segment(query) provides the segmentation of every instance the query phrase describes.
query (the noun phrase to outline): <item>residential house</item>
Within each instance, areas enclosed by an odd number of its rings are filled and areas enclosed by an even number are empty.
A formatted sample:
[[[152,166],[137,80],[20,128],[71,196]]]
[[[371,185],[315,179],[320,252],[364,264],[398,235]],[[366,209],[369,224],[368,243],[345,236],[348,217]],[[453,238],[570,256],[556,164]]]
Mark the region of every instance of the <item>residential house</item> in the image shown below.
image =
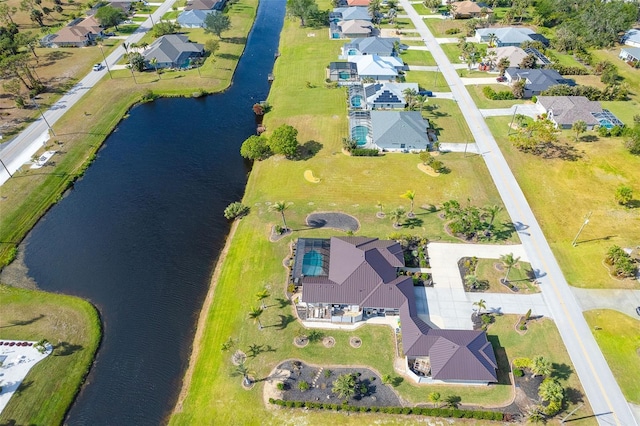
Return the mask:
[[[400,38],[385,38],[375,36],[377,37],[357,38],[352,40],[351,42],[344,44],[341,50],[341,59],[345,59],[349,56],[360,55],[396,56],[398,55],[395,44],[400,42]]]
[[[377,55],[367,55],[363,56],[349,56],[348,61],[356,64],[360,79],[368,78],[379,81],[394,81],[401,71],[405,70],[405,66],[401,59],[397,57],[391,56],[382,57]]]
[[[208,10],[192,9],[190,10],[185,10],[178,16],[177,21],[181,27],[188,28],[204,28],[205,24],[204,23],[206,17],[210,14],[220,13],[214,10]]]
[[[429,125],[428,120],[424,119],[420,111],[371,111],[371,127],[372,131],[371,135],[373,145],[379,149],[385,151],[407,152],[414,151],[412,152],[428,150],[429,144],[429,138],[427,132]]]
[[[353,323],[377,316],[398,316],[407,372],[415,381],[431,383],[438,382],[476,384],[486,384],[497,381],[497,364],[494,351],[484,331],[460,330],[442,330],[433,328],[418,316],[412,277],[397,274],[398,269],[404,266],[403,249],[398,242],[365,237],[333,237],[329,239],[298,239],[293,269],[293,279],[303,290],[297,307],[299,315],[308,321],[343,323]]]
[[[638,48],[640,48],[640,29],[629,29],[622,38],[621,42],[626,45]]]
[[[193,43],[188,40],[188,36],[179,34],[172,34],[160,37],[153,42],[147,49],[142,52],[147,67],[152,67],[151,62],[154,58],[158,61],[155,67],[160,68],[185,68],[189,66],[192,58],[202,57],[204,53],[203,44]]]
[[[620,52],[619,57],[626,62],[632,64],[637,65],[640,60],[640,47],[623,47]]]
[[[548,46],[550,41],[543,36],[534,32],[533,30],[526,28],[507,27],[503,28],[485,28],[477,29],[475,37],[478,42],[490,42],[492,33],[496,38],[496,47],[511,46],[521,46],[524,42],[539,41],[546,46]]]
[[[351,7],[368,7],[370,3],[370,0],[347,0],[347,5]]]
[[[122,10],[127,16],[131,14],[134,10],[133,6],[133,2],[124,0],[111,0],[110,2],[109,0],[109,5],[115,8]]]
[[[365,21],[371,21],[372,19],[368,11],[367,7],[341,7],[337,8],[334,8],[332,12],[330,12],[329,16],[330,22],[336,23],[340,21],[358,20]]]
[[[418,92],[419,88],[418,83],[396,83],[387,82],[383,83],[371,83],[363,85],[366,103],[367,107],[370,109],[402,109],[406,106],[407,102],[405,98],[405,91],[409,89]]]
[[[185,11],[194,10],[210,10],[223,11],[226,1],[227,0],[188,0],[188,1],[184,9]]]
[[[336,23],[330,23],[330,38],[335,39],[368,37],[372,35],[374,30],[373,24],[369,21],[359,20],[350,20],[346,21],[340,21]]]
[[[548,69],[522,69],[514,67],[508,67],[505,72],[505,77],[509,83],[523,79],[525,80],[524,93],[524,98],[529,98],[533,96],[538,95],[552,86],[560,84],[565,84],[573,87],[576,83],[572,80],[563,78],[556,70]]]
[[[514,46],[504,46],[506,47],[488,48],[487,53],[495,52],[496,56],[494,58],[494,67],[502,58],[506,58],[509,62],[510,66],[518,67],[522,60],[530,55],[536,56],[536,65],[542,66],[551,63],[544,55],[534,48],[528,48],[524,49]]]
[[[66,47],[84,47],[93,43],[97,37],[103,37],[103,30],[98,21],[92,16],[83,19],[79,18],[74,20],[54,34],[46,36],[42,39],[41,44],[45,47],[51,47],[55,48]]]
[[[582,96],[537,96],[537,105],[547,114],[547,118],[554,123],[559,128],[566,129],[570,129],[575,122],[582,120],[587,124],[588,130],[592,130],[597,126],[603,126],[609,128],[616,126],[622,127],[624,124],[611,113],[607,110],[602,108],[600,102],[596,101],[591,101],[587,98]]]
[[[481,18],[493,13],[493,10],[481,3],[477,3],[473,1],[465,0],[451,3],[451,13],[454,19]]]
[[[347,85],[356,84],[359,80],[356,63],[348,62],[331,62],[327,70],[327,77],[332,81],[337,82],[341,85]]]

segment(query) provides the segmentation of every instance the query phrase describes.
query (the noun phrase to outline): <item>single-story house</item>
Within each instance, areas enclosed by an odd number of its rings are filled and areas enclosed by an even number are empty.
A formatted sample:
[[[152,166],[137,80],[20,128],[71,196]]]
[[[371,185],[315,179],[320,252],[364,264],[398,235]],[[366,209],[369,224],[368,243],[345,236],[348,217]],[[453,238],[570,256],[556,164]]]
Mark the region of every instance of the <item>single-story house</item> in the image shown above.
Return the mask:
[[[398,242],[365,237],[334,237],[330,239],[297,239],[293,272],[294,280],[303,287],[298,309],[307,321],[342,323],[353,323],[377,316],[399,316],[405,360],[410,377],[419,382],[431,382],[485,384],[497,382],[497,363],[493,348],[484,331],[435,329],[418,316],[412,277],[397,274],[398,269],[404,266],[403,250]]]
[[[134,10],[133,6],[133,2],[129,1],[117,0],[111,0],[110,2],[109,0],[109,5],[115,8],[122,10],[126,15],[130,15],[133,11]]]
[[[404,92],[408,89],[418,92],[419,88],[418,83],[399,83],[385,82],[383,83],[374,83],[364,84],[364,92],[366,100],[366,104],[369,109],[403,109],[407,103]]]
[[[480,18],[493,13],[492,9],[482,4],[467,0],[451,3],[451,13],[454,19]]]
[[[504,46],[506,47],[488,48],[487,53],[495,52],[496,54],[494,61],[496,65],[502,58],[506,58],[511,66],[517,67],[522,61],[525,58],[529,55],[534,55],[536,58],[536,65],[542,66],[550,62],[544,55],[534,48],[523,49],[515,46]]]
[[[523,79],[525,80],[524,97],[527,98],[537,95],[554,85],[563,84],[571,86],[575,85],[575,81],[562,77],[556,70],[548,69],[522,69],[514,67],[510,67],[505,70],[505,77],[509,83]]]
[[[622,43],[633,47],[640,48],[640,29],[629,29],[624,35],[621,40]]]
[[[329,17],[330,22],[334,22],[354,20],[368,21],[372,20],[367,7],[340,7],[338,8],[334,8],[332,12],[330,12]]]
[[[623,47],[620,52],[619,57],[623,60],[627,62],[634,63],[640,61],[640,47]]]
[[[61,29],[54,34],[44,37],[40,43],[45,47],[51,47],[55,48],[66,47],[84,47],[92,44],[97,37],[103,36],[103,30],[98,21],[92,16],[85,18],[77,18]]]
[[[347,0],[347,4],[348,6],[357,7],[368,7],[370,3],[370,0]]]
[[[328,74],[327,77],[332,81],[338,82],[341,85],[347,85],[354,84],[359,81],[356,63],[348,62],[331,62],[327,70]]]
[[[526,28],[506,27],[504,28],[485,28],[477,29],[475,37],[478,42],[489,43],[492,33],[496,38],[496,47],[511,46],[521,46],[523,42],[539,41],[548,47],[550,41],[543,36],[534,32],[533,30]]]
[[[363,56],[349,56],[348,61],[356,64],[360,79],[369,78],[380,81],[393,81],[405,67],[404,63],[399,58],[391,56],[382,57],[377,55],[367,55]]]
[[[554,123],[559,128],[566,129],[570,129],[575,122],[582,120],[587,124],[588,130],[592,130],[597,126],[603,126],[609,128],[616,126],[622,127],[624,124],[608,110],[602,108],[600,102],[596,101],[591,101],[587,98],[582,96],[537,96],[537,105],[547,114],[547,118]]]
[[[369,21],[361,20],[349,20],[330,23],[330,38],[334,39],[349,38],[359,38],[371,36],[374,30],[373,24]]]
[[[427,132],[429,125],[428,120],[424,119],[419,111],[371,111],[372,142],[378,149],[386,151],[394,151],[403,152],[428,150],[429,144],[429,138]]]
[[[210,14],[220,13],[214,10],[206,10],[192,9],[190,10],[185,10],[178,16],[177,21],[181,27],[188,28],[203,28],[206,17]]]
[[[352,40],[351,42],[344,44],[341,50],[341,58],[347,58],[348,56],[359,55],[371,55],[375,54],[381,56],[397,56],[398,52],[396,50],[395,45],[400,42],[400,38],[385,38],[375,36],[377,37],[357,38]]]
[[[188,36],[179,34],[172,34],[160,37],[153,42],[147,49],[142,52],[145,60],[145,65],[149,68],[153,68],[150,61],[155,58],[157,61],[156,68],[185,68],[189,66],[192,58],[202,57],[204,53],[204,48],[202,44],[189,42]]]
[[[194,10],[212,10],[223,11],[226,1],[227,0],[188,0],[188,1],[184,9],[185,11]]]

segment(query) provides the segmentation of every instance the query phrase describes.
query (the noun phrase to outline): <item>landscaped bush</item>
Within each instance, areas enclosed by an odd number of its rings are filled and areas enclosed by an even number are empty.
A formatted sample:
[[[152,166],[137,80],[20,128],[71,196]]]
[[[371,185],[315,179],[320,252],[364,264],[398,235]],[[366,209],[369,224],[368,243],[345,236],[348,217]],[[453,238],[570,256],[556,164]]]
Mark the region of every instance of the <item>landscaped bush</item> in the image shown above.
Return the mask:
[[[519,368],[517,368],[513,370],[513,373],[515,377],[522,377],[524,374],[523,370]]]
[[[530,367],[532,363],[531,359],[523,357],[519,357],[521,358],[514,358],[513,363],[514,367],[519,368],[528,368]]]
[[[224,217],[229,220],[233,220],[234,219],[243,217],[249,213],[249,207],[239,202],[234,202],[227,206],[224,211]]]
[[[584,68],[585,67],[567,66],[563,65],[556,62],[549,65],[547,67],[554,70],[563,75],[587,75],[591,74],[588,69]]]
[[[501,91],[497,92],[492,88],[486,85],[483,89],[483,93],[486,98],[493,100],[511,100],[516,99],[512,91]]]
[[[376,149],[371,149],[357,148],[352,150],[351,151],[351,155],[354,156],[362,156],[371,157],[378,156],[380,152]]]
[[[460,29],[458,28],[450,28],[445,31],[445,34],[450,35],[452,35],[460,33]]]

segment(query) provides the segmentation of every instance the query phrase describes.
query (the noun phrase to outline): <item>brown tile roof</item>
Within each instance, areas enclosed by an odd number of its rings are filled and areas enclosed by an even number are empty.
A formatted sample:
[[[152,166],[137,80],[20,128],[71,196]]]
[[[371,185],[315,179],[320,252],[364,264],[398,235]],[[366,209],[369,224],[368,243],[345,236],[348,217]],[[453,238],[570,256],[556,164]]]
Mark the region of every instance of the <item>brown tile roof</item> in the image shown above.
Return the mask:
[[[90,29],[76,26],[71,27],[65,27],[59,30],[56,34],[56,36],[53,40],[54,43],[73,43],[86,42],[89,40],[87,35],[91,33]]]
[[[451,3],[455,14],[464,15],[477,14],[481,13],[482,9],[476,2],[470,1],[462,1],[453,3]],[[487,7],[487,13],[492,13],[491,9]]]

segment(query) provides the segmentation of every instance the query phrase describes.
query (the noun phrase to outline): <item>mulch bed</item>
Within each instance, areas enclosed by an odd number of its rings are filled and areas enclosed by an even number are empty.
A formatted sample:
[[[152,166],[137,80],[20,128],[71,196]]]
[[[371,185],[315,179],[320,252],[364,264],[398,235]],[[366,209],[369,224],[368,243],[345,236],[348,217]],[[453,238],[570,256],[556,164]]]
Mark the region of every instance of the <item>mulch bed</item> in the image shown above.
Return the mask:
[[[343,213],[331,212],[325,212],[321,213],[311,213],[306,219],[306,223],[311,227],[316,229],[321,228],[332,228],[342,230],[346,232],[350,231],[354,232],[358,230],[360,227],[358,220],[354,217]]]
[[[289,360],[280,364],[277,368],[290,371],[292,375],[284,381],[286,387],[281,398],[285,400],[319,402],[337,404],[341,404],[342,400],[332,391],[332,384],[341,374],[360,373],[359,381],[367,385],[369,389],[367,395],[354,397],[348,400],[349,405],[360,406],[401,406],[402,402],[390,386],[382,384],[382,379],[372,371],[366,368],[323,368],[310,366],[300,361]],[[298,387],[298,382],[305,381],[311,386],[307,391],[301,391]],[[330,370],[331,374],[326,378],[325,370]],[[294,367],[294,363],[298,363],[299,367]]]
[[[336,343],[334,338],[330,336],[323,338],[323,345],[327,348],[331,348],[336,345],[334,344]]]
[[[357,348],[361,347],[362,343],[361,339],[358,337],[352,336],[354,337],[351,337],[349,342],[352,347]],[[640,352],[640,349],[639,350]]]
[[[516,387],[520,388],[531,401],[532,405],[539,399],[538,392],[539,387],[545,377],[541,376],[533,376],[527,369],[523,370],[525,374],[521,377],[514,377]]]

